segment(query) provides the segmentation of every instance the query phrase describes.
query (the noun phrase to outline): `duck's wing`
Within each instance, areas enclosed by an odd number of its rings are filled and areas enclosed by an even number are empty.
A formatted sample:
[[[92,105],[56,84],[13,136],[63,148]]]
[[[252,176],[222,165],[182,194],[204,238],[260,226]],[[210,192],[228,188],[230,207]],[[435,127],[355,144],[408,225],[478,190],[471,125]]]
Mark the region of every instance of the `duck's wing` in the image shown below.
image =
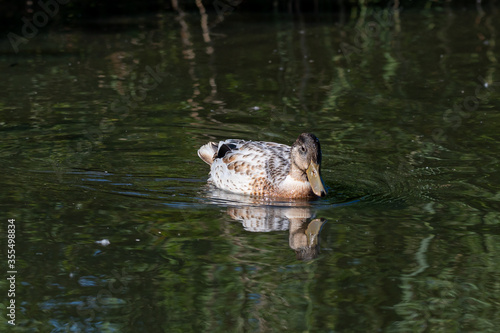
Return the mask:
[[[198,156],[205,162],[210,165],[211,165],[216,158],[221,158],[225,156],[225,154],[229,152],[234,149],[237,149],[247,141],[241,140],[229,139],[224,141],[220,141],[218,144],[214,142],[210,142],[202,146],[198,151]]]
[[[231,140],[228,140],[219,142],[218,149],[212,164],[211,171],[211,179],[217,187],[234,192],[249,194],[260,195],[272,192],[286,176],[289,172],[290,164],[289,158],[290,154],[290,147],[285,145],[275,143],[255,141]]]

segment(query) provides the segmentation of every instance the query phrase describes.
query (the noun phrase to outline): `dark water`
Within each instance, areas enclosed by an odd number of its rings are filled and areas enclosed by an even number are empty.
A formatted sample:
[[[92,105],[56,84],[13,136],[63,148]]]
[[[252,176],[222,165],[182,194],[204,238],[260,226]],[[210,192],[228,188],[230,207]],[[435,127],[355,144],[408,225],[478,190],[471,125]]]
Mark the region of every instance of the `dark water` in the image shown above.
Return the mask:
[[[499,163],[500,85],[497,38],[500,21],[496,7],[480,8],[476,11],[454,9],[393,12],[387,11],[353,13],[352,18],[266,16],[229,12],[221,23],[210,16],[206,27],[198,14],[186,13],[119,22],[98,22],[87,28],[56,31],[47,28],[14,53],[7,39],[2,39],[0,123],[2,233],[7,234],[8,219],[16,219],[16,328],[6,325],[6,301],[2,307],[2,329],[30,332],[496,332],[500,324],[500,184]],[[206,186],[208,168],[195,153],[206,141],[230,138],[262,140],[291,144],[304,130],[319,136],[323,151],[323,178],[330,191],[326,198],[310,202],[268,202],[227,194]],[[0,253],[7,268],[7,238],[3,238]],[[3,278],[0,285],[7,295],[8,283]]]

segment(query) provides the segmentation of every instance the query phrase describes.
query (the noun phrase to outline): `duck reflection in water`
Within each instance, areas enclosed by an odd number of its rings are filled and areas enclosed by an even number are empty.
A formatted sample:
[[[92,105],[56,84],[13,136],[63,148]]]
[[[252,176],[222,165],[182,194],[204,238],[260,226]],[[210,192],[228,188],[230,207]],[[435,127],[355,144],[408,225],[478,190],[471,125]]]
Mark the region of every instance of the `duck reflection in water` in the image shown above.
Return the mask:
[[[319,235],[323,226],[326,222],[326,219],[315,218],[310,202],[306,201],[271,201],[259,198],[235,194],[218,189],[212,188],[209,193],[212,203],[228,205],[227,213],[233,219],[241,222],[245,230],[251,232],[258,232],[289,231],[289,245],[296,253],[297,259],[306,261],[316,258],[319,253]]]

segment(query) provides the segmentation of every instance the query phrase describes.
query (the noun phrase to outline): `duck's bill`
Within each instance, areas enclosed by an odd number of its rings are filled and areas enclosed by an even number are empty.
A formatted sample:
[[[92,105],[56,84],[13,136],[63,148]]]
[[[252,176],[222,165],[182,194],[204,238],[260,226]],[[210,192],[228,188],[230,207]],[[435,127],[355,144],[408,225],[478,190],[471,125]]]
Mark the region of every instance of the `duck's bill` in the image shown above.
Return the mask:
[[[320,175],[319,169],[319,165],[317,163],[311,162],[307,170],[306,171],[307,177],[314,193],[316,195],[320,197],[324,197],[327,193]]]

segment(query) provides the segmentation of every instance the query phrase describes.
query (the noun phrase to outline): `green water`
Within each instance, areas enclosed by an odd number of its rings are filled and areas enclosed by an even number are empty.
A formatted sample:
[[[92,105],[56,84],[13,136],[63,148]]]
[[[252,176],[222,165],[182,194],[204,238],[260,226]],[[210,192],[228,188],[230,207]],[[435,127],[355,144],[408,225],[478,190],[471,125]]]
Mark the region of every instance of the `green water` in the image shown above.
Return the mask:
[[[220,23],[209,15],[210,33],[204,35],[199,14],[187,13],[116,22],[96,22],[90,29],[45,29],[14,53],[8,41],[2,38],[0,118],[1,212],[2,234],[7,235],[8,219],[16,219],[16,327],[7,325],[7,296],[1,306],[2,328],[14,332],[496,332],[500,324],[500,178],[499,170],[500,81],[496,37],[500,27],[497,9],[488,7],[481,11],[454,10],[359,13],[340,22],[329,16],[263,16],[232,12]],[[208,168],[195,153],[205,142],[228,138],[263,140],[291,144],[301,132],[310,131],[320,138],[323,152],[322,176],[329,190],[328,197],[310,202],[265,202],[227,194],[207,186]],[[2,271],[7,272],[7,237],[1,237]],[[306,236],[319,239],[298,251]],[[4,277],[0,283],[3,297],[9,287]]]

